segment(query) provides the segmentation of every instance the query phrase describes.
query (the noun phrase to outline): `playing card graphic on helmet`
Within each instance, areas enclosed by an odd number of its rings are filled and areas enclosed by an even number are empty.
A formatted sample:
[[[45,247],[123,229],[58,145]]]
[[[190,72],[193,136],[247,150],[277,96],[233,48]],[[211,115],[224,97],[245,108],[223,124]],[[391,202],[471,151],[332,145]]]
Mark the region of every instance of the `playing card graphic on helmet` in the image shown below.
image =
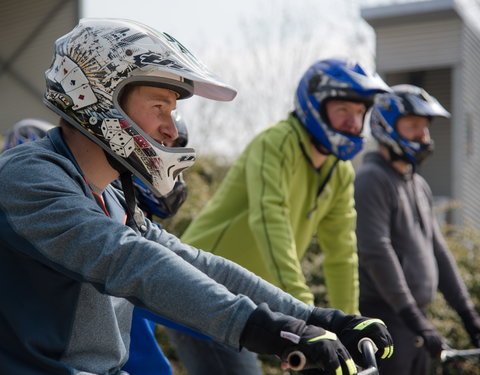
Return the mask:
[[[179,42],[170,35],[156,31],[142,24],[127,20],[107,19],[82,19],[77,27],[56,41],[53,63],[46,73],[46,90],[44,100],[48,107],[53,110],[99,145],[125,167],[144,181],[153,192],[160,195],[168,194],[172,189],[180,172],[192,165],[195,159],[194,149],[188,148],[170,148],[162,145],[149,136],[122,111],[119,103],[124,88],[128,85],[144,85],[165,88],[176,92],[179,100],[195,95],[215,100],[230,101],[235,97],[236,91],[216,77]]]

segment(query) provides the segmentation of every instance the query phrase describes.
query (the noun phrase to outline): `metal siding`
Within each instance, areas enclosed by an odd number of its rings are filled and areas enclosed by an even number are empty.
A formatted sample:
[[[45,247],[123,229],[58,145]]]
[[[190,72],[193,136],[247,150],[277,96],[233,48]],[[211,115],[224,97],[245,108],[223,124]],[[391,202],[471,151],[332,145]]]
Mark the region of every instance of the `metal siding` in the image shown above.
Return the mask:
[[[459,43],[461,36],[461,22],[457,19],[438,21],[440,20],[402,24],[396,24],[380,27],[375,30],[377,35],[377,69],[380,71],[397,71],[438,67],[443,67],[454,64],[458,62],[461,54],[461,44]]]
[[[469,27],[465,26],[462,57],[463,63],[463,67],[461,79],[462,89],[462,99],[461,103],[462,109],[459,119],[459,132],[460,142],[465,146],[458,150],[459,155],[457,168],[461,170],[460,198],[463,203],[463,215],[466,222],[475,224],[476,226],[480,226],[480,200],[478,196],[480,184],[480,139],[479,135],[480,129],[480,39]]]
[[[4,134],[7,129],[17,121],[25,117],[36,117],[56,123],[58,118],[42,104],[42,97],[45,85],[44,76],[45,71],[51,63],[53,52],[53,45],[55,40],[69,31],[78,22],[79,6],[79,0],[38,0],[34,1],[22,0],[3,0],[0,4],[0,43],[2,47],[0,53],[0,88],[0,111],[2,118],[0,125],[0,133]],[[5,62],[9,64],[8,69],[5,71]],[[24,81],[23,85],[15,76]],[[12,62],[12,56],[16,56],[15,61]]]

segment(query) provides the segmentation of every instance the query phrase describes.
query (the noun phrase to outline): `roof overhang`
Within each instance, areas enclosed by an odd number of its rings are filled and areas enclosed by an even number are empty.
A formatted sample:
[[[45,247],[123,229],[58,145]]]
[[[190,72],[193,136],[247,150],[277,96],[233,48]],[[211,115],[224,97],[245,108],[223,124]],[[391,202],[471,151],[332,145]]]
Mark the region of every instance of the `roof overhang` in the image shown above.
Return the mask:
[[[457,10],[455,0],[433,0],[429,1],[421,1],[366,8],[361,8],[361,16],[374,28],[388,25],[399,24],[412,23],[420,21],[448,19],[455,17],[461,18]]]

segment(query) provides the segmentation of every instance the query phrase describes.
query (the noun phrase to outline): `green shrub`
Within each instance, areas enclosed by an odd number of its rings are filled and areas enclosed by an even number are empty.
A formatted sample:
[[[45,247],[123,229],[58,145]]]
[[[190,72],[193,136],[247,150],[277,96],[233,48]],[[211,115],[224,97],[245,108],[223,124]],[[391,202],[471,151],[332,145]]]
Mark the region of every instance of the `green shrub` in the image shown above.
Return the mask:
[[[468,225],[464,227],[459,227],[447,226],[444,230],[445,237],[458,266],[461,275],[465,283],[475,305],[478,311],[480,311],[480,230]],[[464,349],[471,348],[471,344],[468,336],[458,316],[448,305],[442,295],[439,292],[436,299],[429,309],[429,317],[433,323],[447,340],[449,345],[453,348],[458,349]],[[437,361],[432,372],[433,374],[468,375],[480,375],[480,365],[479,356],[471,358],[457,358],[442,364]]]

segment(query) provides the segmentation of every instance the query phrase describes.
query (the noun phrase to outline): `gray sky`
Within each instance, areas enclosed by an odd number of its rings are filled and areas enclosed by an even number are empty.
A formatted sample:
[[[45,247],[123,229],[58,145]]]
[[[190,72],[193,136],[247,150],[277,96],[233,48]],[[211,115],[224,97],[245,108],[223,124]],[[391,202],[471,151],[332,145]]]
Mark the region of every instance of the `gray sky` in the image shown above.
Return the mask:
[[[189,127],[191,144],[200,155],[204,151],[234,155],[241,151],[251,138],[264,127],[283,118],[293,105],[293,93],[301,73],[317,59],[329,57],[350,57],[362,63],[368,68],[374,69],[375,36],[372,29],[360,16],[360,7],[404,2],[413,0],[243,0],[239,1],[211,0],[179,0],[175,1],[155,0],[83,0],[82,17],[104,17],[132,19],[146,24],[158,30],[170,33],[189,49],[215,73],[238,90],[238,95],[232,103],[218,103],[195,97],[177,105]]]
[[[179,0],[175,1],[155,0],[139,0],[135,1],[127,0],[83,0],[81,15],[85,17],[98,17],[129,18],[146,24],[161,31],[166,31],[174,36],[194,52],[201,52],[206,49],[213,49],[221,47],[227,44],[231,47],[237,43],[242,37],[239,30],[239,25],[246,22],[250,19],[264,18],[266,31],[275,21],[273,15],[276,9],[288,9],[292,16],[309,13],[315,14],[319,24],[327,20],[340,24],[353,17],[360,17],[360,6],[373,6],[379,4],[402,2],[413,0],[245,0],[238,1],[212,0]],[[336,36],[341,36],[340,33],[348,33],[352,31],[348,24],[342,29],[336,30]]]

